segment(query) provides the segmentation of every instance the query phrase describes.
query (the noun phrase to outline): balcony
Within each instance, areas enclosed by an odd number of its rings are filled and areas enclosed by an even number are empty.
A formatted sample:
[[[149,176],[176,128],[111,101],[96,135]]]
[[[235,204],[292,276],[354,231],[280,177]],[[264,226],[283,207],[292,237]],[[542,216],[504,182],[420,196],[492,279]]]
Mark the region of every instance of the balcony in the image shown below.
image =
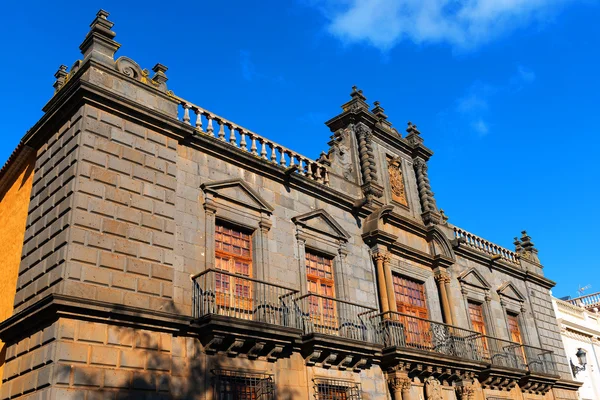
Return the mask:
[[[373,316],[373,326],[379,326],[379,336],[384,347],[382,363],[383,368],[391,367],[401,362],[410,362],[423,365],[443,366],[449,369],[457,368],[479,374],[481,382],[485,385],[514,385],[518,382],[522,385],[527,385],[531,376],[535,377],[536,389],[557,380],[557,371],[553,352],[489,336],[473,331],[433,321],[395,312],[389,312]]]
[[[296,298],[295,303],[298,310],[299,322],[303,329],[302,352],[308,366],[318,364],[326,368],[335,366],[341,369],[347,369],[358,370],[370,367],[372,363],[378,361],[381,349],[380,339],[373,323],[373,317],[378,313],[376,309],[337,299],[313,294],[308,294]]]
[[[206,352],[213,353],[224,350],[230,357],[244,352],[250,359],[265,355],[271,362],[290,353],[301,337],[301,332],[294,297],[298,293],[296,290],[219,270],[209,269],[192,277],[193,283],[193,316],[195,320],[192,326],[199,331]]]

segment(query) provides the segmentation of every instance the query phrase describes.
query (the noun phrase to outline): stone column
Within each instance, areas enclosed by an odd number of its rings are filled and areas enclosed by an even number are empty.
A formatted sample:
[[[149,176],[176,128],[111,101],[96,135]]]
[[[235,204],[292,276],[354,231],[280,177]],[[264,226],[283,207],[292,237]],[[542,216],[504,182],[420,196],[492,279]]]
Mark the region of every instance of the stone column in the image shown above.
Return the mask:
[[[453,322],[454,318],[453,313],[455,309],[454,301],[453,300],[452,293],[450,285],[451,279],[450,281],[450,276],[446,271],[446,274],[444,280],[444,285],[446,290],[446,294],[448,299],[448,305],[450,312],[450,317]]]
[[[388,382],[390,387],[392,398],[394,400],[412,400],[411,391],[411,380],[405,375],[396,373],[388,376]]]
[[[449,281],[446,271],[441,270],[437,269],[435,276],[436,283],[437,283],[444,316],[444,321],[446,324],[453,325],[452,314],[451,315],[450,305],[448,300],[448,296],[446,282],[447,278]]]
[[[379,294],[379,298],[382,312],[385,313],[389,311],[389,301],[388,297],[386,284],[385,280],[384,265],[384,260],[385,256],[379,252],[377,252],[372,255],[376,265],[378,290]]]
[[[391,259],[390,255],[386,253],[384,256],[384,270],[386,283],[388,300],[389,310],[393,312],[397,311],[394,287],[393,286],[393,278],[391,268],[391,262],[390,264]]]

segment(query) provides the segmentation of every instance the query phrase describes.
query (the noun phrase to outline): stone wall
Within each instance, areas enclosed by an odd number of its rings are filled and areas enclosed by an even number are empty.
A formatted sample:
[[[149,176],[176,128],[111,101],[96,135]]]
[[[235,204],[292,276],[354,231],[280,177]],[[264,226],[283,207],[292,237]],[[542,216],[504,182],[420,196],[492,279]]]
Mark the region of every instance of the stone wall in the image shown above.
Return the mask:
[[[84,112],[84,127],[78,138],[80,146],[73,198],[72,225],[69,240],[66,279],[62,293],[82,297],[148,309],[174,311],[173,298],[175,227],[175,174],[176,142],[107,112],[86,105]]]
[[[20,148],[11,160],[1,179],[0,192],[0,236],[0,280],[0,321],[4,320],[12,315],[14,296],[16,290],[18,274],[25,231],[29,201],[33,179],[33,171],[35,160],[35,152],[28,148]],[[1,378],[5,359],[6,349],[4,343],[0,340],[0,376]]]
[[[78,109],[57,131],[51,133],[46,141],[37,151],[31,196],[29,207],[16,293],[14,300],[15,314],[49,293],[57,291],[57,285],[62,279],[64,263],[66,256],[70,218],[75,182],[78,142],[79,134],[82,128],[82,109]]]

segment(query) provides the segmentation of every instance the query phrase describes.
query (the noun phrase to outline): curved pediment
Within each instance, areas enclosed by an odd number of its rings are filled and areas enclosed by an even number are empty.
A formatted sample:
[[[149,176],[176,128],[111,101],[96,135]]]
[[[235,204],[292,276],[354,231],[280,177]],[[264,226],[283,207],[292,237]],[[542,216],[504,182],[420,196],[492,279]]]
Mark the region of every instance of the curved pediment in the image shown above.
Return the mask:
[[[501,296],[520,302],[524,302],[525,298],[517,288],[510,282],[505,282],[497,289],[497,293]]]
[[[324,209],[320,209],[291,218],[294,223],[303,227],[341,240],[346,241],[351,237]]]
[[[487,281],[474,267],[470,269],[465,271],[459,275],[458,280],[463,284],[478,288],[486,291],[491,289],[491,285]]]
[[[454,252],[453,252],[451,243],[436,225],[431,231],[430,229],[428,236],[429,236],[428,240],[432,243],[432,253],[435,255],[442,255],[448,258],[448,259],[455,260]]]
[[[240,179],[232,179],[228,180],[202,184],[201,189],[207,194],[209,194],[216,198],[224,199],[264,213],[271,214],[274,208],[268,203],[253,189],[244,181]]]

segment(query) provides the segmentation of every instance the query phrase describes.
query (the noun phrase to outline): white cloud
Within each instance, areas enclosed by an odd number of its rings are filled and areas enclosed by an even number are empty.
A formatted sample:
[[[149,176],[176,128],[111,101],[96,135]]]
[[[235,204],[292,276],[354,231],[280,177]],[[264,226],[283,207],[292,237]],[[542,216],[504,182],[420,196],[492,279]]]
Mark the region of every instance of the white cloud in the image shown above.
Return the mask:
[[[467,123],[476,134],[481,137],[486,136],[490,131],[490,125],[488,121],[491,114],[494,103],[501,101],[508,96],[512,96],[534,82],[537,76],[534,71],[522,65],[516,67],[516,72],[503,81],[492,84],[480,81],[474,82],[460,97],[456,99],[454,106],[454,111],[461,120]]]
[[[383,51],[389,50],[402,40],[409,40],[416,43],[447,43],[457,48],[466,49],[473,48],[533,22],[546,22],[558,11],[563,4],[578,0],[312,0],[307,2],[320,9],[329,20],[328,29],[330,33],[348,43],[365,42]]]
[[[471,125],[474,130],[481,136],[483,136],[487,135],[489,131],[488,125],[483,119],[479,119],[475,121],[472,121]]]

